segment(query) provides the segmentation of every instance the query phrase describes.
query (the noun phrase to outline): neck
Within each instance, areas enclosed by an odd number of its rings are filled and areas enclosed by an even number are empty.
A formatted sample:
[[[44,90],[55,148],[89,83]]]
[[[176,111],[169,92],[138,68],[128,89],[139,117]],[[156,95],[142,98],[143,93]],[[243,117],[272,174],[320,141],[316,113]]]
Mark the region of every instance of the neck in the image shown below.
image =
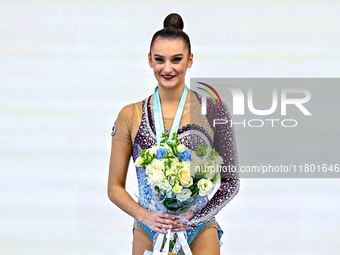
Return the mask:
[[[185,85],[184,83],[180,85],[172,88],[171,89],[167,89],[161,86],[158,86],[158,88],[160,99],[162,103],[163,104],[167,104],[178,103],[180,100],[185,87]]]

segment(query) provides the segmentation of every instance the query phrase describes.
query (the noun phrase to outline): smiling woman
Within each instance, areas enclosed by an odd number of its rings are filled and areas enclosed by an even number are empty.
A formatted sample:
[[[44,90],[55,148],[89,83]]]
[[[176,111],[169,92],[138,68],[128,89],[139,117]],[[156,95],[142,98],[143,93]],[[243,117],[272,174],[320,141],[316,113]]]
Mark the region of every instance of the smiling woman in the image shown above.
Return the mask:
[[[193,53],[189,54],[187,47],[183,40],[177,39],[169,40],[158,37],[154,42],[151,50],[148,56],[149,58],[149,64],[151,68],[153,68],[155,77],[158,82],[159,89],[170,89],[175,90],[179,87],[183,87],[184,83],[185,76],[187,68],[191,68],[193,61]]]
[[[236,146],[233,128],[224,126],[213,129],[211,121],[218,116],[229,120],[230,116],[227,107],[222,103],[215,105],[212,100],[208,102],[210,115],[201,115],[201,108],[202,99],[200,95],[188,89],[185,84],[186,69],[192,67],[193,61],[189,37],[182,30],[184,26],[182,18],[177,14],[169,14],[164,21],[164,28],[155,33],[151,40],[150,51],[148,55],[149,65],[153,70],[157,83],[155,93],[142,101],[125,106],[120,112],[115,122],[112,134],[112,144],[108,185],[108,194],[111,201],[135,219],[133,231],[133,255],[142,255],[147,250],[153,250],[153,243],[159,233],[163,234],[172,232],[183,233],[184,242],[190,245],[189,251],[182,250],[180,244],[184,247],[182,241],[176,242],[171,251],[176,254],[192,254],[199,255],[220,254],[219,240],[223,232],[217,223],[214,216],[237,194],[239,186],[238,176],[221,176],[221,183],[220,187],[211,200],[203,199],[200,207],[179,216],[175,216],[150,209],[154,202],[152,189],[147,177],[145,169],[136,165],[140,202],[135,202],[125,189],[126,179],[129,161],[132,155],[134,162],[140,157],[142,150],[148,149],[159,143],[160,132],[165,132],[169,134],[171,130],[177,132],[180,142],[191,150],[197,149],[198,145],[214,147],[223,158],[225,165],[237,166],[237,159]],[[182,223],[183,217],[187,220],[187,224]]]

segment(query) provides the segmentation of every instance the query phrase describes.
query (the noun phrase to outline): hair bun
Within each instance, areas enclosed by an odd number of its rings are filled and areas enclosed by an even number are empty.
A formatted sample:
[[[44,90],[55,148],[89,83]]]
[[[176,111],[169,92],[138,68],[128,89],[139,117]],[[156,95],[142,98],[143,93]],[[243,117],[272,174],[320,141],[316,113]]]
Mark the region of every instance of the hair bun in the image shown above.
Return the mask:
[[[177,28],[183,30],[184,24],[182,19],[180,15],[176,13],[170,13],[165,19],[163,23],[164,28],[169,27]]]

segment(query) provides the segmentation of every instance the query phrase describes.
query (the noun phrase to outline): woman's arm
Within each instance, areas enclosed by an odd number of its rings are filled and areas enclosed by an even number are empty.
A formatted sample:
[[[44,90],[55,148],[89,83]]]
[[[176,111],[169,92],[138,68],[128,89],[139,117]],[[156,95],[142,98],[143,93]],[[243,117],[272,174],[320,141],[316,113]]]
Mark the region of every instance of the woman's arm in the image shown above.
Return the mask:
[[[236,196],[239,190],[240,183],[238,170],[239,171],[237,150],[235,134],[233,126],[230,126],[231,120],[231,116],[226,104],[215,106],[211,99],[207,101],[208,110],[208,114],[207,116],[210,123],[213,123],[213,119],[223,119],[227,120],[227,124],[216,125],[214,133],[214,148],[220,155],[223,159],[224,163],[223,164],[224,170],[220,172],[221,182],[220,186],[217,191],[209,202],[195,214],[195,215],[188,223],[188,225],[195,225],[208,220],[214,216],[227,204]]]
[[[131,146],[123,146],[116,142],[112,139],[111,155],[110,160],[109,172],[108,183],[108,193],[109,199],[121,209],[128,214],[138,220],[142,221],[148,211],[137,204],[125,189],[127,172],[129,164],[131,153]]]
[[[127,172],[131,155],[131,140],[127,139],[123,140],[124,137],[130,136],[129,130],[129,124],[130,116],[125,116],[130,114],[130,105],[123,108],[119,114],[116,123],[116,130],[112,137],[112,143],[110,161],[108,183],[108,193],[109,199],[121,209],[128,214],[146,225],[152,230],[163,233],[167,233],[160,228],[170,228],[177,223],[170,219],[176,219],[172,216],[164,213],[152,213],[142,207],[136,202],[133,199],[125,189]],[[119,136],[122,132],[125,136]]]

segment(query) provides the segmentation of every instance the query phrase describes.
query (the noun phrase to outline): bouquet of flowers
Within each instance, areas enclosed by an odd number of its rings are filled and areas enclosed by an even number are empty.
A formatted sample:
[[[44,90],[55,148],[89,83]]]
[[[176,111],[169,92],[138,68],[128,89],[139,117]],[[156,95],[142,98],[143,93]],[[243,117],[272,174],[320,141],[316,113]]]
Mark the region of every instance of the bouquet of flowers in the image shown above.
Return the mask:
[[[223,159],[215,150],[210,147],[197,145],[197,151],[191,151],[183,144],[178,140],[178,135],[174,133],[169,141],[169,135],[163,131],[161,145],[155,145],[148,149],[145,149],[140,152],[140,156],[136,159],[135,164],[138,167],[143,167],[146,171],[148,183],[150,184],[158,207],[163,211],[175,215],[179,215],[193,208],[200,197],[207,197],[213,190],[216,184],[220,181],[219,169],[223,163]],[[174,244],[174,241],[170,243],[170,251]],[[163,244],[166,242],[164,238]]]

